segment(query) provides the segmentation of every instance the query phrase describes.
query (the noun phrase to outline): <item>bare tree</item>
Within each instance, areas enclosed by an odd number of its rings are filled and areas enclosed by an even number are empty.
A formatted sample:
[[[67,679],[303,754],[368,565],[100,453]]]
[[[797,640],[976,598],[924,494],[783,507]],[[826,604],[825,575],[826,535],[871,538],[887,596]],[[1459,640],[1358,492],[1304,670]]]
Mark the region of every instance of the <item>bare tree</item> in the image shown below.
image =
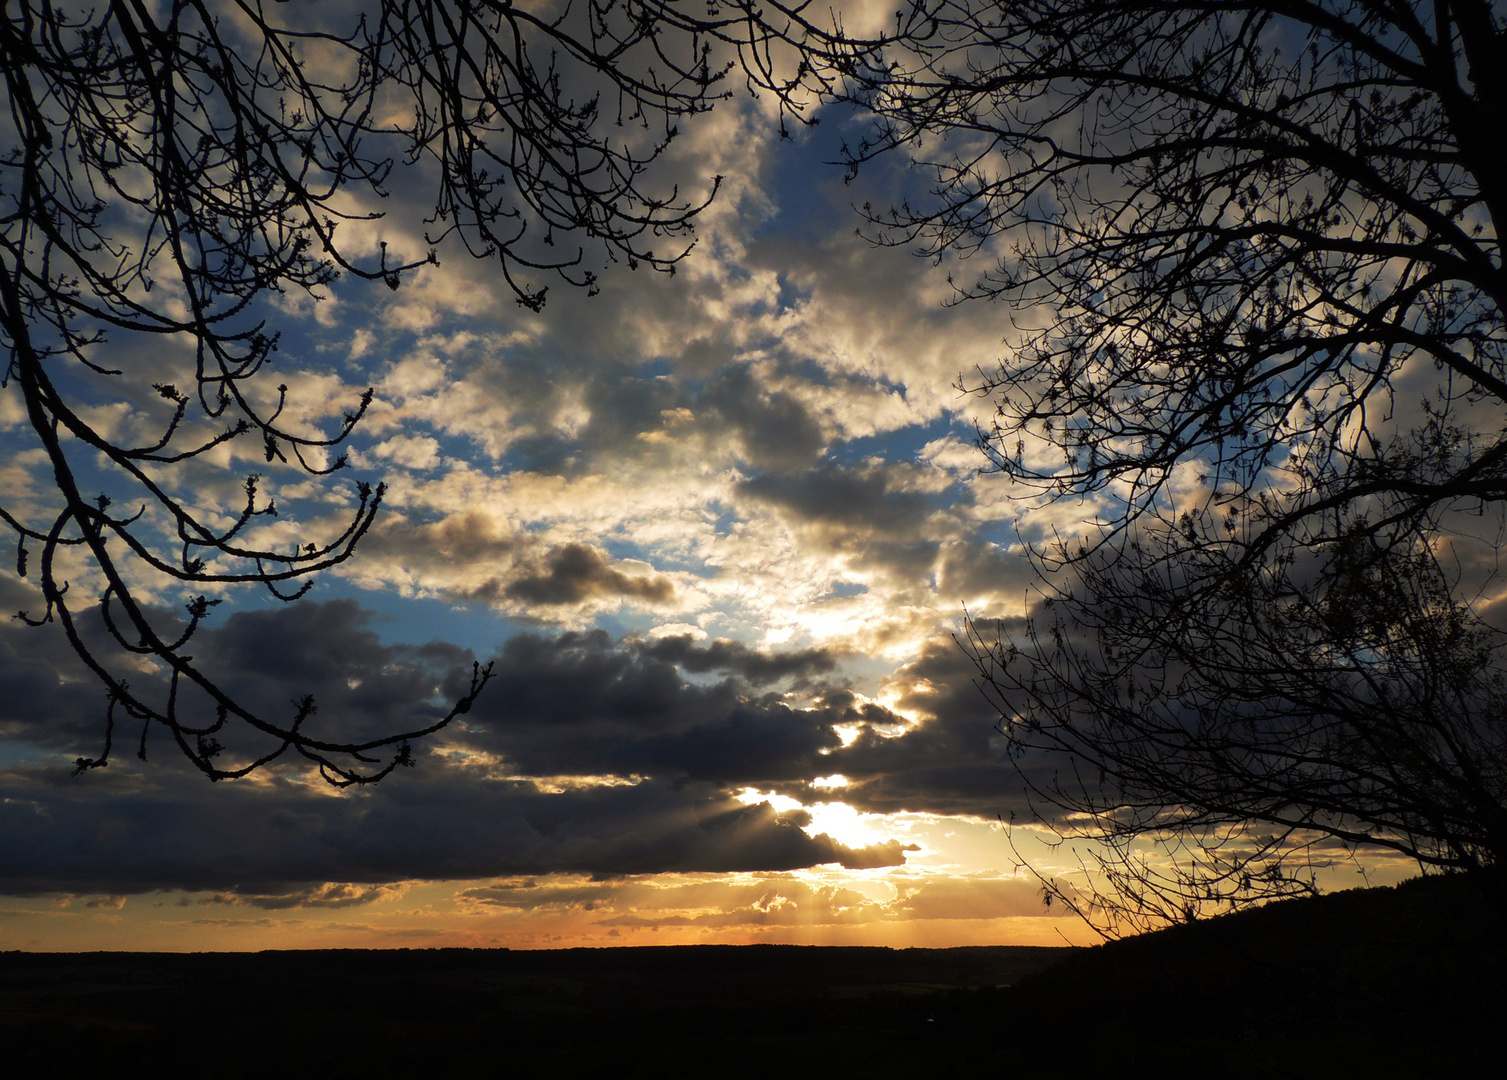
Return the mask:
[[[1037,548],[1046,610],[1019,641],[975,627],[971,648],[1016,750],[1063,753],[1065,766],[1035,787],[1069,836],[1097,836],[1109,885],[1095,900],[1112,913],[1187,918],[1208,906],[1308,889],[1316,843],[1377,845],[1495,880],[1507,855],[1500,638],[1483,623],[1478,598],[1497,536],[1471,542],[1461,515],[1499,516],[1507,489],[1507,282],[1499,236],[1507,214],[1505,16],[1491,2],[1026,0],[1005,5],[939,0],[903,14],[908,49],[853,72],[848,95],[878,119],[871,137],[847,148],[851,170],[899,148],[930,168],[931,194],[868,215],[880,241],[984,258],[986,270],[958,293],[1008,303],[1016,320],[1001,367],[959,384],[997,403],[997,420],[979,438],[993,468],[1048,500],[1081,499],[1092,525]]]
[[[685,118],[724,98],[728,64],[713,60],[713,44],[736,46],[753,83],[786,95],[792,109],[808,66],[780,81],[779,47],[813,30],[784,7],[682,10],[673,0],[607,0],[551,6],[480,0],[379,0],[363,15],[247,0],[117,0],[71,11],[39,0],[19,0],[0,17],[0,61],[6,101],[0,120],[0,310],[7,392],[16,393],[56,483],[39,497],[17,496],[0,514],[17,539],[16,570],[39,583],[43,607],[21,618],[58,625],[108,694],[103,752],[76,760],[79,772],[108,764],[117,721],[131,720],[144,758],[149,730],[160,727],[207,777],[239,777],[293,750],[338,785],[377,780],[410,759],[411,743],[467,710],[490,676],[481,666],[454,707],[407,730],[343,737],[318,724],[313,699],[300,699],[284,717],[260,715],[231,698],[186,648],[225,587],[257,582],[285,601],[302,596],[312,575],[346,561],[378,512],[384,487],[355,483],[347,522],[313,538],[269,526],[276,509],[259,474],[245,475],[236,505],[217,504],[207,472],[214,460],[260,457],[267,471],[329,476],[347,465],[339,451],[372,400],[370,389],[326,430],[300,420],[286,385],[266,386],[277,342],[272,301],[283,293],[317,294],[340,275],[398,286],[446,241],[497,265],[523,307],[541,309],[550,277],[592,291],[596,266],[617,263],[671,272],[693,242],[693,219],[717,186],[695,196],[651,186],[646,174]],[[425,250],[367,252],[355,231],[399,177],[433,193]],[[124,399],[161,419],[154,433],[136,439],[105,430],[90,407]],[[176,355],[181,376],[146,387],[141,372]],[[152,598],[187,589],[186,618],[165,613]],[[256,750],[221,743],[238,730]]]
[[[1497,860],[1507,836],[1507,719],[1503,714],[1502,640],[1455,595],[1457,584],[1426,544],[1382,546],[1359,530],[1314,559],[1281,556],[1252,570],[1207,537],[1092,551],[1073,566],[1072,585],[1049,598],[1055,611],[1016,642],[974,626],[970,648],[1018,761],[1056,760],[1050,771],[1036,761],[1022,771],[1065,839],[1090,838],[1083,867],[1109,887],[1086,895],[1079,882],[1043,878],[1049,890],[1107,932],[1140,929],[1244,902],[1312,892],[1317,871],[1360,847],[1401,853],[1425,867],[1473,873],[1499,906],[1507,906]]]

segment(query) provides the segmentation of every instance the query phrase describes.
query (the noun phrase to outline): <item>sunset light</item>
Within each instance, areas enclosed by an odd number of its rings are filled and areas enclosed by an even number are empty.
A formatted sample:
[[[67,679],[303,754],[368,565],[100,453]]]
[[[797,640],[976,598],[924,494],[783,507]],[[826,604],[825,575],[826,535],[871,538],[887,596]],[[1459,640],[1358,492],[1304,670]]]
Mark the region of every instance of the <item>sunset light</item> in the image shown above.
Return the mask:
[[[164,0],[71,5],[15,0],[0,23],[0,960],[0,1028],[94,1048],[113,1068],[139,1042],[143,1067],[174,1077],[216,1058],[286,1041],[328,1075],[475,1075],[478,1061],[525,1075],[693,1075],[680,1062],[836,1062],[834,1075],[1147,1075],[1347,1071],[1335,1047],[1387,1047],[1397,1013],[1436,1033],[1479,1006],[1507,912],[1507,620],[1501,617],[1507,513],[1506,8],[1500,0],[917,0],[806,5],[776,0]],[[1407,1075],[1488,1075],[1474,1048],[1435,1071],[1430,1049],[1387,1062]],[[242,995],[229,1018],[184,1008],[217,982]],[[1272,1041],[1297,1015],[1334,1045]],[[1024,1016],[1036,1058],[997,1033]],[[696,1031],[662,1040],[664,1016]]]

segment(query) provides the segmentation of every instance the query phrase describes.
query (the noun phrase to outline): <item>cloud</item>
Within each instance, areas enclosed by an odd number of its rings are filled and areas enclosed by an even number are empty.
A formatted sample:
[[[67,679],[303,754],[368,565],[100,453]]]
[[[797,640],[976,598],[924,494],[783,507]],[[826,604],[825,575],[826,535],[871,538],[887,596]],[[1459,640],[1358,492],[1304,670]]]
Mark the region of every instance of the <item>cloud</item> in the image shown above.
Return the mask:
[[[221,892],[199,900],[201,904],[241,905],[267,910],[281,910],[297,908],[342,908],[360,906],[400,898],[407,890],[403,885],[361,885],[339,882],[326,882],[317,884],[298,886],[279,892]]]
[[[905,852],[912,852],[921,850],[920,846],[915,844],[903,844],[897,840],[890,840],[878,844],[856,849],[851,848],[843,850],[840,845],[834,845],[837,863],[848,869],[872,869],[881,867],[902,865],[905,861]]]
[[[566,875],[552,875],[545,879],[529,878],[495,882],[489,885],[465,890],[457,894],[457,899],[484,906],[533,911],[578,909],[589,911],[622,890],[622,881],[573,879]]]
[[[707,781],[732,789],[813,775],[824,753],[841,744],[832,727],[850,718],[844,709],[795,709],[777,698],[750,696],[735,681],[693,682],[683,678],[672,661],[682,650],[657,651],[655,643],[616,643],[604,632],[553,636],[519,635],[509,640],[494,666],[494,683],[468,716],[468,744],[506,759],[522,774],[548,776],[597,773],[661,776],[680,782]],[[751,667],[762,675],[780,666],[779,658],[731,648],[720,651],[729,665]],[[714,648],[687,654],[693,672],[719,653]],[[814,659],[798,655],[790,666],[795,671],[812,664]]]
[[[742,643],[726,639],[720,639],[704,646],[697,645],[690,635],[662,636],[638,648],[641,655],[676,665],[683,670],[698,673],[721,671],[733,673],[755,684],[765,684],[792,677],[804,677],[833,671],[838,664],[830,649],[814,648],[775,653],[755,650]]]
[[[799,704],[754,686],[827,674],[834,658],[820,649],[771,654],[732,642],[693,643],[688,637],[616,640],[604,632],[514,635],[495,659],[493,681],[464,720],[419,746],[420,764],[370,791],[334,795],[291,765],[270,769],[253,782],[211,787],[181,765],[164,733],[148,733],[149,764],[128,755],[137,733],[120,731],[110,769],[69,780],[65,760],[94,750],[100,735],[99,693],[71,677],[74,666],[54,630],[0,627],[0,686],[20,680],[44,693],[2,699],[0,719],[13,740],[58,754],[49,760],[27,758],[0,772],[0,876],[11,891],[127,892],[169,887],[227,892],[262,907],[362,903],[358,894],[317,892],[331,882],[374,884],[572,870],[596,874],[777,870],[826,865],[860,868],[902,865],[908,848],[894,838],[853,846],[809,830],[812,817],[739,801],[743,790],[776,791],[811,804],[834,798],[810,781],[839,772],[848,779],[840,799],[863,812],[915,811],[988,817],[1026,810],[1020,784],[992,727],[998,715],[972,684],[972,663],[951,640],[934,642],[892,677],[896,712],[849,690],[827,686]],[[195,639],[196,659],[240,699],[276,714],[298,696],[315,695],[321,734],[334,739],[398,730],[435,717],[463,690],[471,654],[450,644],[384,645],[371,629],[372,616],[349,599],[235,614]],[[239,744],[227,732],[228,756],[256,752],[257,740]],[[144,674],[138,689],[150,694],[153,680]]]
[[[519,549],[520,537],[503,528],[493,517],[472,509],[426,525],[417,525],[401,519],[387,519],[366,538],[361,548],[362,556],[383,555],[407,556],[421,552],[443,562],[465,564],[484,562],[495,563],[509,558]]]
[[[907,919],[926,920],[993,918],[1017,916],[1040,916],[1047,913],[1042,901],[1040,884],[1028,876],[1002,878],[973,876],[930,879],[918,886],[906,889],[895,905],[896,913]]]
[[[96,784],[87,792],[46,790],[46,778],[12,771],[3,777],[7,787],[27,786],[48,805],[48,819],[31,818],[0,836],[0,873],[6,893],[22,895],[52,891],[132,893],[160,889],[212,891],[261,908],[350,906],[376,898],[368,889],[328,887],[329,881],[370,885],[418,879],[456,879],[562,871],[601,874],[786,870],[826,864],[849,866],[895,865],[904,860],[900,844],[854,848],[783,822],[768,804],[742,805],[701,785],[679,787],[646,781],[634,786],[578,789],[559,794],[543,794],[531,784],[490,781],[434,767],[427,776],[387,787],[398,797],[332,798],[279,782],[260,792],[249,785],[216,789],[215,799],[204,799],[194,780],[127,794],[116,785]]]
[[[1048,911],[1042,905],[1039,885],[1027,876],[1001,877],[976,873],[961,877],[914,877],[901,875],[855,887],[774,872],[721,878],[699,875],[589,879],[564,874],[502,880],[466,889],[456,896],[462,904],[521,913],[571,913],[591,917],[594,927],[623,929],[685,927],[713,929],[789,927],[872,926],[881,924],[1069,915],[1062,910]]]
[[[432,469],[440,465],[439,443],[429,436],[396,436],[379,443],[373,451],[376,456],[409,469],[422,470]]]
[[[760,384],[746,366],[726,368],[708,387],[706,399],[726,433],[736,439],[747,462],[756,469],[780,472],[806,467],[815,461],[827,440],[816,419],[796,398],[783,391],[771,391]]]
[[[571,870],[597,874],[779,870],[830,864],[860,868],[901,864],[905,849],[896,841],[853,847],[785,820],[766,803],[747,805],[733,797],[744,785],[808,777],[840,742],[832,727],[856,714],[844,707],[793,709],[781,701],[743,696],[735,682],[692,683],[642,641],[621,643],[596,633],[513,637],[497,661],[497,677],[465,722],[421,749],[420,766],[370,791],[336,795],[292,766],[267,769],[251,782],[212,787],[181,763],[160,735],[149,739],[149,764],[119,753],[109,768],[70,780],[64,763],[19,763],[1,772],[0,878],[11,892],[69,891],[120,894],[158,888],[209,890],[260,907],[339,906],[365,902],[375,894],[335,890],[328,882],[365,884]],[[274,710],[302,693],[315,694],[322,734],[341,739],[431,717],[456,695],[470,655],[450,645],[383,645],[369,627],[371,616],[349,600],[235,614],[195,639],[196,659],[243,700]],[[46,740],[51,717],[5,703],[3,720],[22,740]],[[754,653],[724,648],[720,659],[734,666],[756,664]],[[19,631],[7,627],[0,640],[14,641]],[[818,661],[799,657],[793,671]]]
[[[607,597],[633,598],[657,605],[672,604],[676,597],[674,585],[668,578],[654,574],[630,576],[611,567],[599,550],[581,544],[566,544],[553,550],[546,556],[542,570],[509,582],[502,591],[507,597],[532,604],[555,605],[578,604],[586,600]]]

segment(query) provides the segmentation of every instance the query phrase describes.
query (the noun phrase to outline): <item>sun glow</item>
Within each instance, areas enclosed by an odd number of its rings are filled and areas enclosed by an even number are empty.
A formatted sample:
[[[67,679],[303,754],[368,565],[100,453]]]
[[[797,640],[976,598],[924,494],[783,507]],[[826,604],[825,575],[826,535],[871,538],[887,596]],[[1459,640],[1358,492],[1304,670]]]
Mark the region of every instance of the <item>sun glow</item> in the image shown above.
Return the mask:
[[[826,835],[838,843],[853,848],[867,847],[891,839],[895,830],[886,828],[888,815],[863,813],[841,801],[834,801],[806,804],[795,798],[775,792],[764,792],[746,786],[736,797],[744,806],[766,803],[778,814],[789,814],[801,810],[810,820],[801,828],[810,836]],[[811,785],[817,788],[834,788],[847,785],[847,779],[839,774],[817,778]]]
[[[797,799],[774,792],[763,792],[751,787],[745,787],[734,797],[745,805],[756,805],[760,803],[767,803],[778,813],[785,813],[803,808],[803,804]]]
[[[861,724],[840,724],[833,726],[831,730],[841,741],[842,748],[847,748],[857,741],[865,726]]]
[[[805,831],[811,836],[826,834],[839,843],[855,849],[881,843],[890,838],[883,830],[884,815],[862,813],[854,808],[842,802],[825,802],[806,807],[812,818]]]

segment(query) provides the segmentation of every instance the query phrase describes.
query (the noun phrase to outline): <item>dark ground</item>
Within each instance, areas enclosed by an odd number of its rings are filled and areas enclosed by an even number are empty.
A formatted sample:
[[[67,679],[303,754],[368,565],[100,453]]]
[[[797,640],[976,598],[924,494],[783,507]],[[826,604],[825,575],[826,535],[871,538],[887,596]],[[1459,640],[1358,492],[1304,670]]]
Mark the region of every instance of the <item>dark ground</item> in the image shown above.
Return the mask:
[[[1406,885],[1291,902],[1090,949],[964,948],[947,950],[725,946],[523,952],[468,950],[277,952],[254,954],[0,954],[0,1069],[18,1078],[141,1065],[157,1076],[480,1076],[726,1077],[763,1076],[1497,1076],[1507,1055],[1507,1007],[1498,926],[1478,896],[1454,880],[1428,879]]]

